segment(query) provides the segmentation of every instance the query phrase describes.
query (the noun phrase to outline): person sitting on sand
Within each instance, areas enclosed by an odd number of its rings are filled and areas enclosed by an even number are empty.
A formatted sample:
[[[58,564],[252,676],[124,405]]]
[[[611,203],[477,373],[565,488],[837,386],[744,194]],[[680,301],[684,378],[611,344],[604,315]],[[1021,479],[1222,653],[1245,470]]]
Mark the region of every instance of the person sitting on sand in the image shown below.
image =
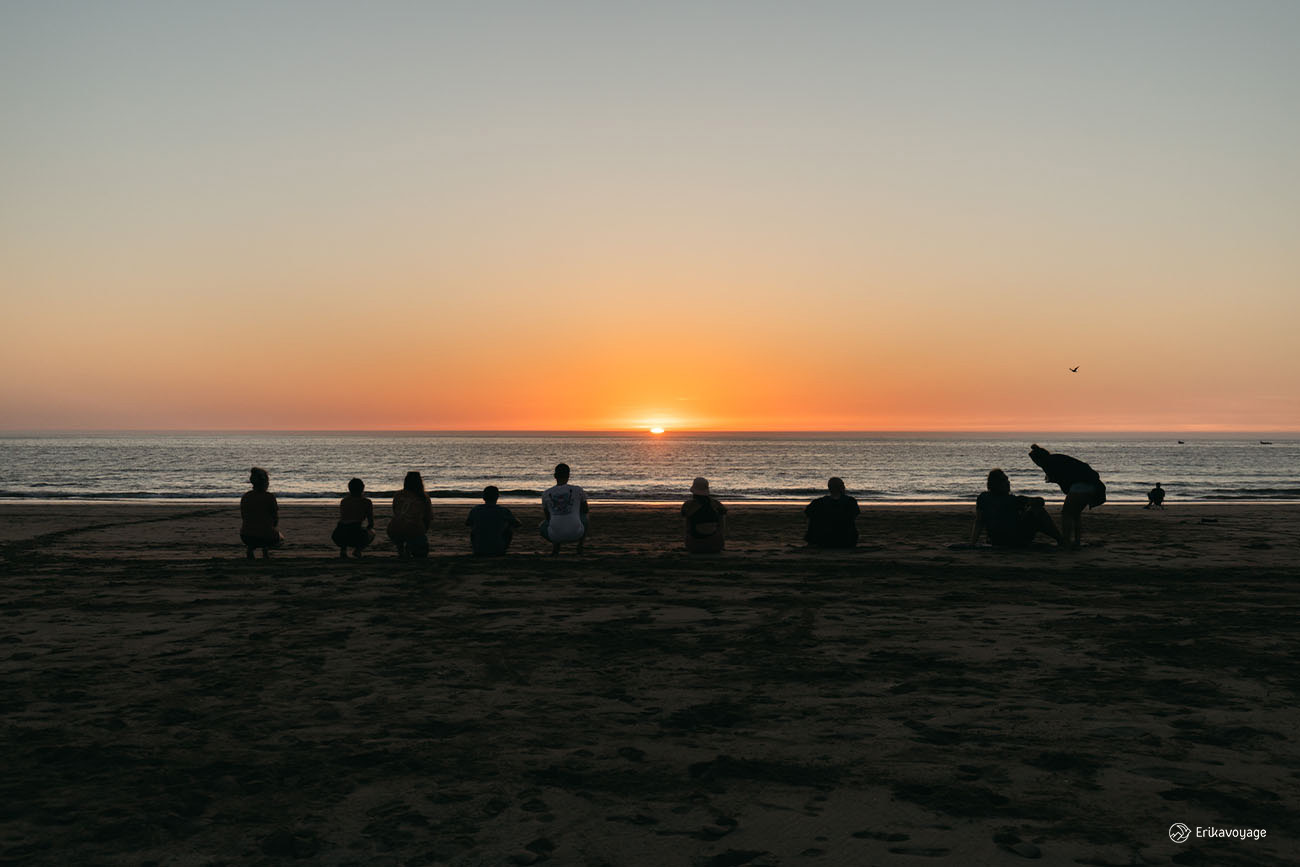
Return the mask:
[[[563,543],[576,542],[576,553],[582,554],[584,540],[589,527],[589,508],[585,493],[581,487],[569,484],[570,467],[562,462],[555,467],[554,474],[556,484],[543,493],[542,502],[545,517],[539,528],[543,538],[552,543],[552,555],[558,554]]]
[[[986,491],[977,497],[975,520],[971,536],[971,545],[977,544],[982,533],[987,532],[989,543],[995,546],[1018,547],[1029,545],[1040,531],[1063,545],[1063,539],[1047,510],[1043,498],[1011,495],[1010,480],[1002,469],[994,468],[987,476]]]
[[[470,530],[470,539],[473,554],[483,556],[499,556],[505,554],[513,538],[513,530],[521,525],[508,508],[498,505],[499,491],[496,486],[490,485],[483,489],[483,504],[475,506],[470,510],[466,523]]]
[[[253,467],[250,472],[250,482],[253,488],[243,495],[240,502],[241,522],[240,538],[246,548],[246,557],[251,560],[255,558],[254,550],[261,547],[264,558],[269,557],[269,549],[280,545],[283,539],[278,529],[278,504],[275,496],[269,492],[269,475],[265,469]]]
[[[1102,505],[1106,500],[1106,487],[1095,470],[1085,462],[1064,454],[1054,454],[1034,443],[1029,453],[1031,460],[1044,470],[1046,481],[1057,484],[1066,495],[1062,510],[1062,531],[1066,544],[1076,547],[1081,546],[1081,516],[1085,507],[1092,508]]]
[[[353,548],[355,557],[360,558],[362,550],[372,542],[375,536],[373,529],[374,523],[373,502],[363,495],[365,482],[358,478],[352,478],[348,484],[349,495],[343,498],[339,504],[339,521],[331,537],[334,543],[339,549],[339,558],[347,559],[347,548]]]
[[[845,493],[845,483],[838,477],[831,477],[827,483],[828,494],[813,501],[804,509],[808,524],[804,539],[808,545],[823,548],[851,548],[856,546],[859,536],[856,523],[860,510],[857,500]]]
[[[1148,492],[1148,503],[1143,509],[1151,509],[1153,508],[1163,510],[1163,503],[1166,493],[1162,487],[1160,482],[1156,482],[1154,488]]]
[[[692,553],[717,553],[723,550],[725,541],[726,507],[711,495],[708,480],[697,476],[689,489],[692,496],[681,508],[685,532],[685,548]]]
[[[393,517],[388,527],[387,534],[396,545],[399,558],[415,557],[421,559],[428,556],[428,540],[426,535],[432,520],[432,507],[419,472],[410,471],[405,476],[402,490],[395,495],[392,505]]]

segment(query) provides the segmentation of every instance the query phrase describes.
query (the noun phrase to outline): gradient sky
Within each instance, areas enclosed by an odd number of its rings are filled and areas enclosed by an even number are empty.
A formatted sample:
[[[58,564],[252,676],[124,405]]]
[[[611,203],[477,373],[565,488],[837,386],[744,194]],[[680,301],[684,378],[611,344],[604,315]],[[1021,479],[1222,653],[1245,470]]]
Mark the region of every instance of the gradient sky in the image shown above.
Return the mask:
[[[648,425],[724,429],[1300,430],[1300,3],[1292,2],[592,2],[0,2],[0,356],[2,428],[620,429]]]

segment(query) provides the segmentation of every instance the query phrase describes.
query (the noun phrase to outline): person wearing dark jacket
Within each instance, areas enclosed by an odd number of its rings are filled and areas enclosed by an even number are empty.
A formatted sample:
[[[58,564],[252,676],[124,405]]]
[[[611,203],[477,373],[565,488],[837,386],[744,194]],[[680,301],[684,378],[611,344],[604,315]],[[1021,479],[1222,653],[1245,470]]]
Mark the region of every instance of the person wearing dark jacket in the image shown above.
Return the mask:
[[[861,510],[855,498],[846,494],[844,481],[837,477],[832,477],[827,482],[828,494],[813,501],[805,508],[805,514],[808,522],[804,540],[811,546],[825,548],[851,548],[856,546],[859,536],[855,522]]]
[[[1062,510],[1062,534],[1067,545],[1077,547],[1081,545],[1081,516],[1085,507],[1092,508],[1102,505],[1106,500],[1106,488],[1099,475],[1089,464],[1064,454],[1054,454],[1034,443],[1029,453],[1030,459],[1044,471],[1046,481],[1057,484],[1066,495]]]

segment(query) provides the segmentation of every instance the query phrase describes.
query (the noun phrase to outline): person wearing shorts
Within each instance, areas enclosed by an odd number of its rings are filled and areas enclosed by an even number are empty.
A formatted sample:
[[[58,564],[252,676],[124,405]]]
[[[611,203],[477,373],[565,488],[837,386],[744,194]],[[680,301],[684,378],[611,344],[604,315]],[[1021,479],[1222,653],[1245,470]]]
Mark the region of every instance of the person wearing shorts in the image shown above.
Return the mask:
[[[1066,545],[1078,548],[1081,544],[1081,516],[1084,509],[1100,506],[1106,501],[1106,487],[1099,475],[1089,464],[1065,454],[1054,454],[1034,443],[1029,453],[1030,459],[1044,471],[1046,481],[1057,484],[1066,495],[1062,510],[1062,532]]]
[[[543,538],[552,543],[552,555],[559,554],[562,544],[576,542],[575,552],[581,554],[589,526],[589,509],[585,493],[581,487],[569,484],[570,468],[566,463],[557,464],[554,473],[556,484],[542,494],[544,519],[538,528]]]

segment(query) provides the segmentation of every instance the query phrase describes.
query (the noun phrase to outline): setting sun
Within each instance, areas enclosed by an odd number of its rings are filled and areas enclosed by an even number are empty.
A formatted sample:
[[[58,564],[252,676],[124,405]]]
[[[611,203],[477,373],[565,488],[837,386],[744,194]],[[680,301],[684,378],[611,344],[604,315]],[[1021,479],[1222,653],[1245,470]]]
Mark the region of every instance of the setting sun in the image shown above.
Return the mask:
[[[665,429],[662,427],[652,427],[649,432],[652,434],[659,435],[664,433]]]

